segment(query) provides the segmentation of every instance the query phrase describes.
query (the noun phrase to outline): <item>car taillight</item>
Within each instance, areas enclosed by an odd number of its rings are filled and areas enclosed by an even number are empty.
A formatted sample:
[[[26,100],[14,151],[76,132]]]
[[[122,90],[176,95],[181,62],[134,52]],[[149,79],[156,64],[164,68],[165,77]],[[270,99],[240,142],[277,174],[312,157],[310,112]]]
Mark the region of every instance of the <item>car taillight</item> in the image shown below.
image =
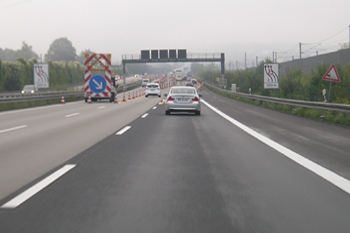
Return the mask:
[[[169,96],[167,100],[168,101],[174,101],[174,98],[170,96]]]
[[[200,100],[196,97],[195,97],[193,98],[192,99],[193,102],[198,102]]]

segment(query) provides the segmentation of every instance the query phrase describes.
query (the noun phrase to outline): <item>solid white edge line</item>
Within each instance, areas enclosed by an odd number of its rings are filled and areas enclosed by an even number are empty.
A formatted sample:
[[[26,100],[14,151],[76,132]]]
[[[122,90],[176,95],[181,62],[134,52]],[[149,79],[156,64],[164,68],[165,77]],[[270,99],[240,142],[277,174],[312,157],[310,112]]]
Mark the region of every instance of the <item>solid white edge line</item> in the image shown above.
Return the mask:
[[[127,126],[125,127],[121,130],[116,133],[116,135],[122,135],[123,134],[131,128],[131,126]]]
[[[81,113],[75,113],[73,114],[67,115],[65,116],[66,118],[78,115]]]
[[[340,176],[333,172],[308,159],[285,147],[262,135],[239,122],[235,120],[206,102],[206,101],[202,100],[203,103],[212,110],[244,131],[257,139],[263,143],[269,146],[292,160],[304,167],[313,172],[334,185],[346,192],[350,194],[350,181],[341,176]]]
[[[3,130],[0,130],[0,133],[3,133],[12,131],[20,129],[27,127],[27,125],[23,125],[21,126],[15,127]]]
[[[15,208],[17,207],[27,200],[46,187],[62,176],[77,165],[73,164],[68,164],[63,167],[44,179],[25,191],[8,202],[4,204],[1,208]]]
[[[146,118],[148,115],[148,113],[147,113],[143,115],[142,114],[141,118]]]

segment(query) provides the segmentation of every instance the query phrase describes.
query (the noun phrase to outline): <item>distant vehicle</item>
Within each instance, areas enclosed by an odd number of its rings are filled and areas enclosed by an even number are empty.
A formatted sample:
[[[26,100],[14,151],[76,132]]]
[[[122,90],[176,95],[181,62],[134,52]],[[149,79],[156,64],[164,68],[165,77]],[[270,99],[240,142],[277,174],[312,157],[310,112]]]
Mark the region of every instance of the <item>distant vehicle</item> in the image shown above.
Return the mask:
[[[183,75],[182,70],[175,70],[175,76],[177,81],[181,81],[183,79]]]
[[[159,97],[161,97],[161,92],[160,85],[157,83],[150,83],[146,85],[145,96],[146,97],[148,97],[150,95],[155,95]]]
[[[192,86],[192,88],[194,84],[193,84],[191,80],[187,80],[189,81],[186,81],[185,86]]]
[[[142,87],[146,87],[146,85],[150,83],[150,80],[148,79],[143,79],[142,82]]]
[[[188,72],[187,75],[187,77],[191,77],[192,79],[192,76],[190,72]]]
[[[35,92],[35,88],[34,85],[26,85],[22,88],[24,89],[20,92],[23,94],[33,94]]]
[[[197,84],[197,80],[195,79],[193,79],[191,80],[194,85]]]
[[[170,89],[169,94],[165,94],[163,95],[167,97],[165,104],[165,114],[169,116],[171,112],[193,112],[197,115],[200,115],[201,109],[201,95],[199,95],[194,87],[175,86]]]

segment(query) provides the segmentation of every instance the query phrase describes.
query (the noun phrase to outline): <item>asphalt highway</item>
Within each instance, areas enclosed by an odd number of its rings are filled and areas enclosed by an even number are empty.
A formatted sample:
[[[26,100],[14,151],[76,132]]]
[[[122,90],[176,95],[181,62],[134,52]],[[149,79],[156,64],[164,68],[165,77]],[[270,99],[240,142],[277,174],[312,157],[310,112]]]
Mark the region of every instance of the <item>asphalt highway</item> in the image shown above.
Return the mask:
[[[95,103],[90,105],[80,102],[69,105],[27,111],[24,118],[14,113],[0,114],[1,130],[26,125],[26,127],[0,133],[1,150],[0,189],[3,194],[0,200],[0,232],[270,232],[349,232],[350,195],[346,185],[350,177],[349,171],[350,129],[285,114],[238,102],[203,89],[203,98],[201,116],[179,113],[166,116],[158,97],[142,98],[119,105]],[[30,189],[39,189],[31,197],[24,198]],[[40,189],[37,184],[51,179],[48,185]],[[20,201],[18,196],[25,199]]]

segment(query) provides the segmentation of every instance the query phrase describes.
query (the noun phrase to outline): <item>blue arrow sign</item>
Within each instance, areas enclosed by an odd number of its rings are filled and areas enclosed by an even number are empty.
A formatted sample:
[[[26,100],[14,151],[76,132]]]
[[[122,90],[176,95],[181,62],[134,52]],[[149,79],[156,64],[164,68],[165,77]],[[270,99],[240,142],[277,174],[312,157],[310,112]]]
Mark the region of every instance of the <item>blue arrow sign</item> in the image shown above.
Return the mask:
[[[107,85],[106,81],[104,77],[99,75],[95,75],[90,79],[89,84],[90,90],[95,93],[103,93],[101,92],[105,91]]]

